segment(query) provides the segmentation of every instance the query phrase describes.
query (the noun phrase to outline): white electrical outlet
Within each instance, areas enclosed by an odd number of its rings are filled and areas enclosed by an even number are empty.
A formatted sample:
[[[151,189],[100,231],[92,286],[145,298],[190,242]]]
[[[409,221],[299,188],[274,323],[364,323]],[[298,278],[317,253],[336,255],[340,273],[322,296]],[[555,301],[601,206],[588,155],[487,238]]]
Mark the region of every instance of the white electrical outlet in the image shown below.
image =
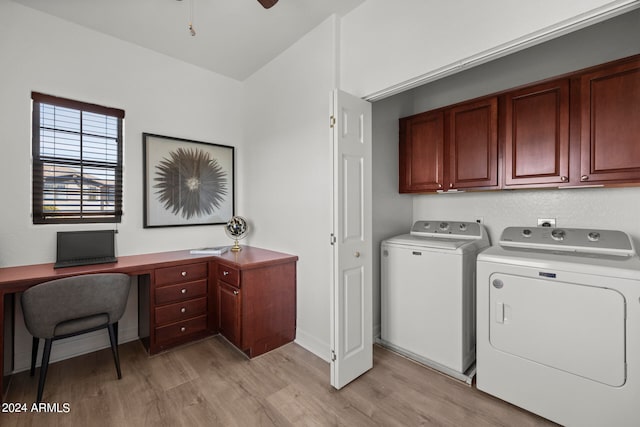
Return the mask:
[[[556,226],[556,218],[539,218],[538,217],[537,222],[538,227],[546,227],[555,228]]]

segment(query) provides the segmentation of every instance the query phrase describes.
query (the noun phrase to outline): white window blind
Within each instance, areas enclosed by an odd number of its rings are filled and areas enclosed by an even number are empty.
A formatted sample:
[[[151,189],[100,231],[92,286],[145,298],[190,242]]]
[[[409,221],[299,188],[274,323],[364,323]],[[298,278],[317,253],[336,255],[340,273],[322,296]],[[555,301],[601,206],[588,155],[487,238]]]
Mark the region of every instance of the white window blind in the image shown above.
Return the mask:
[[[33,223],[119,222],[122,214],[122,123],[125,111],[33,92]]]

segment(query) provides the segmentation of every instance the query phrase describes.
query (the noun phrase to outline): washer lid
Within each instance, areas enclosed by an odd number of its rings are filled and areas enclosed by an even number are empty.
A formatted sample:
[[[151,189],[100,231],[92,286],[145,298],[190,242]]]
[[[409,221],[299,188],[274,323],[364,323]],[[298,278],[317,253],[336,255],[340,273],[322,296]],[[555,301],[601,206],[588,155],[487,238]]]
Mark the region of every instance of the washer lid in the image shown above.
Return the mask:
[[[398,236],[386,240],[386,243],[413,246],[418,246],[424,248],[433,248],[449,250],[455,250],[467,244],[473,244],[474,240],[464,239],[459,239],[443,237],[424,237],[411,234],[406,234]]]

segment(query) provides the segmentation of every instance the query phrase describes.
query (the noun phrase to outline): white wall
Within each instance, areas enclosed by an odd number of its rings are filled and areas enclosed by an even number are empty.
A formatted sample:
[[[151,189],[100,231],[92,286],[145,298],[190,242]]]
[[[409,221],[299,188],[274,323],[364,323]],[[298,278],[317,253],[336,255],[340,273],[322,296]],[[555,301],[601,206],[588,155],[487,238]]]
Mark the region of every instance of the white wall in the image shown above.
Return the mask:
[[[60,230],[114,227],[104,224],[82,226],[33,225],[31,217],[31,99],[31,90],[117,108],[125,109],[124,160],[124,213],[116,239],[118,255],[180,249],[229,242],[220,226],[181,227],[143,230],[142,145],[142,132],[146,132],[235,146],[240,157],[242,153],[242,84],[207,71],[13,3],[3,0],[0,4],[0,147],[2,154],[0,161],[0,199],[4,209],[0,209],[0,266],[7,266],[51,262],[55,260],[55,234]],[[238,187],[242,185],[242,173],[236,173]]]
[[[615,13],[618,8],[639,2],[632,0],[548,0],[528,1],[494,0],[485,1],[467,0],[448,1],[444,0],[368,0],[343,18],[341,28],[341,89],[361,97],[375,97],[395,87],[394,92],[416,80],[429,78],[431,74],[453,67],[489,50],[509,49],[522,43],[537,43],[536,39],[543,38],[552,30],[582,25],[599,14]]]
[[[628,232],[633,237],[635,246],[640,250],[640,221],[637,216],[640,211],[640,188],[624,188],[548,190],[522,190],[426,196],[416,196],[414,203],[414,220],[423,219],[443,219],[472,221],[474,217],[480,216],[484,218],[484,222],[493,244],[497,244],[502,230],[508,226],[536,226],[538,218],[556,218],[558,227],[594,228],[622,230]]]
[[[241,214],[246,215],[253,228],[247,241],[252,245],[299,255],[297,281],[297,343],[328,361],[330,345],[330,328],[331,250],[329,235],[331,231],[331,193],[332,169],[329,121],[330,94],[335,85],[334,38],[335,18],[329,18],[275,59],[245,81],[247,113],[244,127],[247,150],[242,169],[247,183],[243,196],[245,203]]]
[[[242,84],[235,81],[47,15],[5,0],[0,0],[0,180],[0,267],[51,262],[55,260],[55,237],[57,230],[110,228],[114,225],[33,225],[31,218],[31,99],[31,90],[124,109],[126,113],[124,140],[124,213],[117,237],[117,255],[182,249],[229,242],[221,226],[178,227],[143,230],[142,145],[142,132],[146,132],[235,146],[237,158],[242,159],[243,147]],[[55,343],[52,355],[52,361],[108,346],[108,339],[99,332]],[[15,352],[16,370],[27,369],[29,365],[31,339],[24,327],[18,306],[16,320]],[[137,288],[134,280],[126,314],[120,323],[121,342],[137,338]],[[236,171],[237,195],[242,195],[242,171]]]

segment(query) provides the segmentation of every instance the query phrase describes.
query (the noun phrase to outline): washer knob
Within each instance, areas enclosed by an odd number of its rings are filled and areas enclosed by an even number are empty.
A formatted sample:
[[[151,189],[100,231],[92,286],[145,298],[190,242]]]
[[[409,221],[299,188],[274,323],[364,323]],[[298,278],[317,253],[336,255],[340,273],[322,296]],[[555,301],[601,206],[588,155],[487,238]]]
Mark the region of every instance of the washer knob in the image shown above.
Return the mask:
[[[440,222],[439,228],[442,230],[447,230],[449,228],[449,224],[446,222],[442,222],[441,224]]]
[[[587,237],[588,237],[589,240],[594,242],[598,241],[600,237],[600,233],[596,232],[589,232]]]
[[[533,232],[529,229],[524,229],[522,232],[522,236],[526,237],[527,238],[531,237],[532,233]]]
[[[567,233],[563,230],[559,229],[555,229],[551,232],[551,236],[554,240],[559,241],[565,240],[564,239]]]
[[[459,226],[460,231],[466,231],[467,229],[467,225],[463,223],[462,222]]]

